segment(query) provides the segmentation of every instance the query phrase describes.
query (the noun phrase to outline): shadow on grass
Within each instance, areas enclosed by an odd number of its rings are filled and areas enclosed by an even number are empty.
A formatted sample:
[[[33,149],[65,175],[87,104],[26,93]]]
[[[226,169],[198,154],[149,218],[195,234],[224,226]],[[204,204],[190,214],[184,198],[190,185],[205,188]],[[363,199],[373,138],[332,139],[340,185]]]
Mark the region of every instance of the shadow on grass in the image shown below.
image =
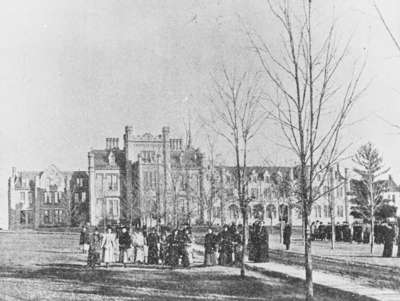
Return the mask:
[[[79,263],[61,263],[57,264],[38,265],[32,268],[13,266],[15,267],[0,267],[0,278],[9,278],[42,281],[46,284],[46,290],[51,290],[59,295],[61,299],[68,294],[74,293],[74,300],[81,300],[94,299],[105,300],[104,296],[113,299],[119,297],[136,298],[142,300],[198,300],[202,299],[215,300],[225,299],[234,300],[304,300],[303,289],[303,282],[291,279],[283,280],[276,278],[253,277],[254,273],[250,273],[244,280],[240,277],[237,269],[217,267],[205,268],[201,265],[195,266],[190,269],[172,269],[168,267],[139,265],[129,267],[125,269],[121,267],[89,269]],[[339,294],[334,290],[316,287],[316,300],[369,300],[346,294]],[[56,287],[51,285],[57,283]]]
[[[295,288],[289,283],[277,281],[267,282],[259,278],[249,276],[243,279],[234,271],[230,269],[193,267],[189,270],[185,269],[172,270],[160,267],[142,266],[116,270],[102,268],[91,270],[77,264],[51,264],[41,266],[35,269],[30,269],[18,267],[0,267],[0,278],[14,278],[38,280],[43,280],[49,284],[46,289],[51,289],[51,282],[66,283],[65,288],[57,286],[58,293],[73,293],[84,300],[86,295],[97,296],[102,300],[101,296],[107,296],[111,298],[120,297],[131,297],[143,300],[195,300],[207,298],[213,300],[221,299],[238,300],[266,300],[270,299],[279,300],[303,300],[301,290]],[[71,292],[71,282],[74,286]]]

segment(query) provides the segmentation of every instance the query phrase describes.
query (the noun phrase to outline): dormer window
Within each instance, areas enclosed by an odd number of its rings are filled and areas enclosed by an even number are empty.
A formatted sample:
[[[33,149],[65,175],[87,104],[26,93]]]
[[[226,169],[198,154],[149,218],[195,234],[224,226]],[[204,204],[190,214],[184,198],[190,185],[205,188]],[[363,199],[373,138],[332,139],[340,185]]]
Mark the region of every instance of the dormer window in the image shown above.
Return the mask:
[[[265,183],[269,183],[270,181],[270,176],[267,170],[264,174],[264,179]]]
[[[112,151],[109,153],[108,160],[109,165],[116,165],[115,158],[115,156],[113,152]]]

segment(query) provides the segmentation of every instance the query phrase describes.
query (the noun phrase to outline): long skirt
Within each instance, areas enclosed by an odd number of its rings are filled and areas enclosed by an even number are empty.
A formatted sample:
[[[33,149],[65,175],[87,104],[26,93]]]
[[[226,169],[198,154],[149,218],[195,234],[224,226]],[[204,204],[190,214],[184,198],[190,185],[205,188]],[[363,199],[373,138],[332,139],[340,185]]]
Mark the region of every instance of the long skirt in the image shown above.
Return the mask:
[[[177,247],[170,247],[168,250],[168,252],[166,260],[166,264],[172,266],[177,266],[179,263],[179,252]]]
[[[149,247],[146,245],[143,246],[144,261],[143,261],[144,263],[148,263],[148,259]]]
[[[144,263],[145,258],[144,257],[144,247],[142,246],[135,246],[135,252],[134,261],[137,262]]]
[[[103,262],[107,263],[111,263],[115,261],[114,256],[114,249],[113,247],[109,247],[107,248],[103,248]]]
[[[190,256],[189,249],[186,245],[181,252],[182,254],[182,264],[185,268],[186,267],[190,266]]]
[[[249,253],[248,257],[250,261],[255,261],[256,259],[256,247],[254,243],[250,242],[249,241],[248,248]]]
[[[85,253],[89,251],[89,249],[90,245],[88,244],[83,244],[82,247],[83,252]]]
[[[209,266],[210,266],[216,265],[216,257],[215,252],[211,251],[212,252],[206,252],[204,258],[204,265]]]
[[[100,253],[96,250],[92,248],[90,248],[88,253],[87,264],[90,267],[94,268],[96,264],[99,264],[100,262]]]
[[[385,242],[384,244],[383,257],[392,257],[393,249],[393,242],[391,241],[389,242]]]
[[[232,263],[232,252],[228,250],[224,250],[226,251],[221,251],[218,259],[219,263],[219,264],[224,266],[228,265]]]
[[[269,248],[268,244],[264,243],[263,243],[259,245],[259,251],[258,255],[257,262],[268,262],[269,260]]]
[[[188,258],[190,266],[192,263],[193,265],[194,259],[193,252],[193,248],[192,244],[189,244],[187,247]]]
[[[148,263],[151,264],[158,264],[158,250],[157,246],[149,246],[148,253]]]
[[[239,264],[241,262],[242,250],[243,249],[241,244],[239,244],[235,246],[234,249],[233,257],[233,261],[235,264]]]

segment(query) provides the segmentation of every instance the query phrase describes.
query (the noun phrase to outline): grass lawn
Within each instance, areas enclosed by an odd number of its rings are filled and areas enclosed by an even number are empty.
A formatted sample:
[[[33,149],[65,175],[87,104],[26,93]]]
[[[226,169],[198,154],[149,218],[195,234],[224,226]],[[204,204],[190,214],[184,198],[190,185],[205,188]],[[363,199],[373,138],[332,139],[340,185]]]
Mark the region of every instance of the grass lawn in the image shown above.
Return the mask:
[[[116,265],[108,269],[102,267],[92,271],[85,268],[86,256],[80,253],[78,246],[78,235],[58,234],[16,233],[8,233],[2,232],[0,236],[0,300],[7,300],[304,300],[303,287],[301,282],[268,277],[249,271],[245,280],[240,279],[238,269],[233,268],[217,267],[205,268],[200,266],[201,258],[197,258],[197,264],[190,269],[180,269],[172,270],[168,268],[144,266],[130,266],[126,268]],[[344,294],[338,294],[332,290],[326,291],[316,287],[316,300],[357,300],[357,298]]]

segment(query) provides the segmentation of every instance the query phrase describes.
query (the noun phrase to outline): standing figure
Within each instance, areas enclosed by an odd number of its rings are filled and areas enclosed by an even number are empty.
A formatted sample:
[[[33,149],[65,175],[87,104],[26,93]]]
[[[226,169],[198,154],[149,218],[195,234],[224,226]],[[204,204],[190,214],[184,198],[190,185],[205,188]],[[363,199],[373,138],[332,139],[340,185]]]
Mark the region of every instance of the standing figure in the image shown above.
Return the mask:
[[[143,234],[140,230],[139,228],[136,228],[132,236],[132,244],[134,248],[134,262],[137,263],[145,263],[144,252],[145,239]]]
[[[106,265],[107,269],[108,268],[110,263],[114,262],[114,252],[116,244],[115,240],[115,236],[112,232],[112,228],[111,227],[107,227],[106,233],[104,235],[102,241],[101,247],[103,250],[103,260]]]
[[[82,251],[84,254],[88,252],[89,248],[90,240],[89,233],[86,227],[84,226],[83,225],[80,235],[80,239],[79,243],[82,247]]]
[[[260,262],[268,262],[269,260],[269,235],[268,230],[266,226],[261,226],[261,227],[258,238],[258,246],[259,250],[257,260],[255,261]]]
[[[283,233],[283,242],[286,247],[286,250],[288,250],[290,249],[291,237],[292,232],[291,225],[286,221]]]
[[[88,253],[87,266],[93,268],[98,264],[100,264],[101,241],[100,233],[99,233],[97,228],[95,228],[94,233],[90,236],[90,240]]]
[[[242,229],[241,225],[239,225],[232,237],[233,247],[233,263],[237,265],[241,263],[242,252],[243,248],[243,244]]]
[[[232,242],[230,233],[226,224],[223,228],[222,232],[218,235],[219,249],[220,247],[219,252],[220,254],[218,259],[218,263],[221,265],[228,265],[232,263]]]
[[[397,228],[397,257],[400,257],[400,219],[398,216],[397,223],[398,227]]]
[[[155,232],[155,228],[151,228],[150,233],[147,238],[148,252],[148,264],[158,264],[158,251],[159,237],[157,233]]]
[[[168,247],[168,243],[167,238],[168,236],[166,232],[165,232],[161,234],[160,241],[160,250],[159,252],[160,256],[161,264],[165,265],[166,263]]]
[[[173,267],[177,266],[179,263],[179,233],[178,229],[176,229],[167,237],[168,249],[167,253],[168,253],[166,260],[167,264]]]
[[[192,247],[191,243],[192,243],[190,234],[189,229],[185,228],[187,229],[182,230],[179,243],[180,243],[180,251],[182,258],[182,265],[185,267],[189,267],[192,262]]]
[[[394,228],[386,222],[382,224],[383,240],[384,244],[383,257],[392,257],[393,249],[393,243],[395,235]]]
[[[118,242],[119,240],[119,262],[124,264],[123,265],[125,268],[128,261],[128,250],[131,246],[132,241],[129,232],[128,232],[126,227],[122,227],[121,232],[119,235]]]
[[[205,254],[204,259],[204,265],[209,266],[215,265],[216,263],[216,259],[215,255],[216,249],[216,236],[213,232],[211,226],[208,230],[207,234],[205,235],[204,246],[205,251],[204,254]]]

